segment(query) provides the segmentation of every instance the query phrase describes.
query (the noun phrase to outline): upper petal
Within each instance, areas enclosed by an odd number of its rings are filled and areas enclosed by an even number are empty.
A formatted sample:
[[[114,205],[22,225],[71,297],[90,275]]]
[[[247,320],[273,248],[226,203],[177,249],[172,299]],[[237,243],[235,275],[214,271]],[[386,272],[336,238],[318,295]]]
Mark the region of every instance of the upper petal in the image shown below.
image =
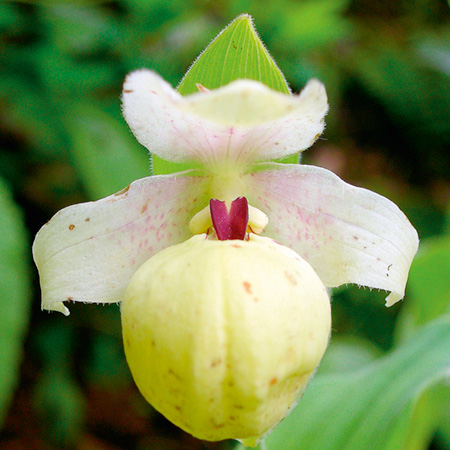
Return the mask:
[[[318,80],[311,80],[299,95],[292,96],[273,91],[261,83],[251,80],[238,80],[218,89],[199,93],[183,97],[160,77],[156,73],[146,70],[140,70],[129,74],[125,80],[122,99],[124,116],[139,142],[161,158],[175,162],[188,161],[198,161],[206,165],[212,165],[227,158],[242,164],[279,158],[307,149],[320,135],[324,128],[324,117],[328,109],[325,87]]]
[[[153,254],[170,245],[184,241],[190,236],[188,225],[191,216],[209,201],[204,195],[207,178],[192,175],[197,172],[192,171],[170,175],[150,177],[138,180],[120,192],[97,201],[70,206],[60,211],[38,232],[33,245],[33,256],[39,271],[42,291],[42,308],[59,311],[67,315],[69,311],[62,302],[69,300],[100,303],[118,302],[122,300],[124,292],[132,275]]]
[[[270,217],[265,233],[281,243],[293,249],[312,265],[326,286],[331,287],[352,283],[392,291],[386,300],[388,307],[403,297],[408,274],[412,260],[418,249],[418,235],[406,217],[393,202],[371,191],[349,185],[327,169],[305,165],[285,165],[272,163],[258,165],[261,171],[247,176],[247,196],[249,203],[265,212]]]

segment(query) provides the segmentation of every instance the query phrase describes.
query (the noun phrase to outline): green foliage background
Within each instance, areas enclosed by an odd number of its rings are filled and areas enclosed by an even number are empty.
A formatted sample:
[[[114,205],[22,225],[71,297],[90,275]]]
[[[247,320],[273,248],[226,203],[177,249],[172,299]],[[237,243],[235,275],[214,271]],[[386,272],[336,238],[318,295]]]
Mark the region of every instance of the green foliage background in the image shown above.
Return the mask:
[[[405,302],[386,310],[383,293],[342,286],[333,295],[333,339],[318,374],[299,407],[267,441],[269,449],[357,449],[371,435],[370,449],[450,449],[450,396],[447,377],[450,372],[449,300],[450,294],[450,237],[449,233],[450,173],[450,21],[448,4],[443,0],[384,1],[380,0],[268,0],[263,4],[255,0],[193,1],[169,0],[0,2],[0,306],[0,447],[9,450],[19,448],[54,449],[226,449],[233,443],[204,443],[189,437],[165,421],[142,400],[131,379],[122,351],[118,306],[72,305],[70,318],[41,312],[37,274],[32,264],[30,247],[35,232],[58,210],[67,205],[105,196],[150,173],[149,155],[137,144],[121,116],[119,99],[124,75],[141,66],[154,69],[176,86],[193,60],[229,21],[245,11],[252,15],[262,38],[295,92],[312,76],[321,79],[327,87],[331,106],[324,138],[304,154],[304,162],[327,167],[351,183],[369,188],[394,200],[405,211],[421,235],[421,249],[413,265]]]

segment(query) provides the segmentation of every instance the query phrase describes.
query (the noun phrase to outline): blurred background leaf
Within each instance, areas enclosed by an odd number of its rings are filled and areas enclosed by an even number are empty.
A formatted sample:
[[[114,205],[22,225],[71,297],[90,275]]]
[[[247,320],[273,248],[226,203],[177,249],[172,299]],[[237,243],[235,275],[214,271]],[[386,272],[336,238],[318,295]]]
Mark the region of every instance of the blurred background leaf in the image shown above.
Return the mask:
[[[44,363],[42,372],[38,382],[34,388],[33,397],[33,405],[36,412],[42,419],[46,426],[44,430],[44,436],[52,442],[61,446],[70,446],[75,443],[85,418],[85,413],[84,409],[85,403],[81,390],[74,379],[72,363],[73,329],[56,322],[40,326],[36,332],[34,349],[39,355]]]
[[[97,105],[86,103],[82,105],[77,105],[67,119],[67,128],[70,132],[72,140],[71,147],[71,157],[79,172],[84,186],[91,198],[98,199],[119,191],[136,179],[149,176],[150,166],[150,157],[138,144],[124,125],[122,120],[102,111]]]
[[[28,254],[29,242],[22,212],[14,202],[8,189],[2,179],[0,179],[0,291],[0,316],[1,320],[0,337],[0,427],[5,418],[17,384],[19,380],[19,370],[23,355],[23,339],[28,325],[31,302],[30,267],[30,259]]]
[[[409,282],[409,288],[410,296],[400,315],[396,332],[396,338],[400,341],[407,339],[427,323],[442,315],[450,312],[450,236],[441,236],[430,238],[423,242],[411,268]]]

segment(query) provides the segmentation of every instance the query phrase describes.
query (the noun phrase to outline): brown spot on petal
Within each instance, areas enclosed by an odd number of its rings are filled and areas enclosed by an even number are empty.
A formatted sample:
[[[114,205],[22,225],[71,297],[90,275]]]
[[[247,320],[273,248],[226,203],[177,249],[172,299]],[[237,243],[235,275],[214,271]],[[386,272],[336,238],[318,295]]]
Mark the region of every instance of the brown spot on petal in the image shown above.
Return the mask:
[[[245,290],[248,294],[252,294],[251,285],[248,281],[245,281],[242,283]]]
[[[297,281],[294,275],[291,273],[287,271],[284,272],[285,276],[290,283],[294,285],[297,285]]]
[[[124,89],[123,92],[126,93],[131,93],[135,91],[128,89]]]
[[[218,358],[214,360],[211,363],[211,367],[215,367],[221,364],[222,363],[222,359],[220,358]]]
[[[85,220],[85,222],[89,222],[90,220],[90,219],[88,216]]]
[[[76,225],[73,224],[69,225],[68,229],[69,227],[69,230],[72,230],[76,227],[74,226]]]
[[[271,379],[269,384],[271,385],[269,386],[272,386],[276,384],[278,380],[275,376],[274,378]]]
[[[67,297],[68,302],[69,301],[73,301],[74,300],[73,297],[69,297],[71,296]]]

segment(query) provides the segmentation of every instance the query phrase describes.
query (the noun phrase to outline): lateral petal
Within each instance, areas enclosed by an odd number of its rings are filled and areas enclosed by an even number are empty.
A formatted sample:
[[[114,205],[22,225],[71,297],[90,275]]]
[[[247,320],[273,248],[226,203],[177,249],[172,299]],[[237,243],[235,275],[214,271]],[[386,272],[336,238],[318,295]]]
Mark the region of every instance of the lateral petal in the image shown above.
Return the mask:
[[[97,201],[70,206],[60,211],[38,232],[33,245],[33,256],[39,271],[42,291],[42,308],[70,314],[63,301],[78,301],[90,303],[111,303],[120,301],[131,277],[141,264],[157,252],[170,245],[181,242],[190,237],[188,224],[191,216],[206,205],[209,199],[204,195],[209,178],[197,176],[199,171],[188,171],[176,174],[149,177],[135,181],[122,191]]]
[[[269,217],[269,223],[264,233],[294,250],[312,265],[326,286],[333,287],[349,283],[391,291],[386,300],[387,307],[403,298],[409,270],[419,242],[417,233],[401,210],[391,201],[371,191],[347,184],[332,172],[319,167],[304,165],[288,165],[271,163],[256,165],[259,171],[246,176],[247,190],[246,194],[249,203],[265,212]]]
[[[327,98],[323,84],[316,80],[311,80],[300,94],[292,96],[274,91],[259,82],[251,80],[238,80],[215,90],[207,90],[183,97],[159,76],[148,70],[139,70],[128,75],[124,84],[122,100],[124,116],[139,142],[162,159],[178,162],[185,161],[195,161],[210,166],[227,159],[243,164],[279,158],[302,151],[312,145],[324,129],[324,117],[328,109]]]

